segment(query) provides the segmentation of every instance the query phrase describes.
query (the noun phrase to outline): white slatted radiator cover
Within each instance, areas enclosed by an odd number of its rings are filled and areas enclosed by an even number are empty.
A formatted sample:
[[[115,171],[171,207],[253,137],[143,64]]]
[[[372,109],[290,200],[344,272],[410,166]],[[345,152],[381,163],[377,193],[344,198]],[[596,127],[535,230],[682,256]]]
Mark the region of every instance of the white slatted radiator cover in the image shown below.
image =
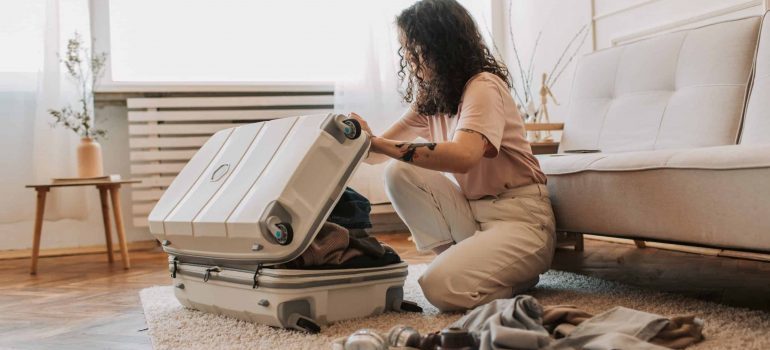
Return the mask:
[[[129,129],[129,138],[131,169],[131,178],[142,180],[141,184],[132,185],[132,210],[134,226],[147,227],[147,216],[166,188],[198,149],[215,131],[244,124],[292,116],[328,113],[333,109],[333,92],[329,91],[295,92],[283,94],[275,93],[264,96],[227,96],[127,98]]]

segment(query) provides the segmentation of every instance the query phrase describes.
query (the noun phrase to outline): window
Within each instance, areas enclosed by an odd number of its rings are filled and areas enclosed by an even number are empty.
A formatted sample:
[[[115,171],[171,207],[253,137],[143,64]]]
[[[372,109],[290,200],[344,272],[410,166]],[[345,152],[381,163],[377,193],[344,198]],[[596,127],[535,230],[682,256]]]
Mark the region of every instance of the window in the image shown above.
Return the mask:
[[[373,1],[349,0],[263,0],[259,1],[235,0],[213,2],[206,0],[110,0],[110,39],[113,82],[329,82],[345,77],[358,62],[349,55],[363,49],[361,35],[367,35],[366,19],[366,6],[372,6]],[[391,13],[372,14],[393,18],[397,12],[410,4],[415,0],[385,0],[395,11]],[[487,1],[470,0],[464,1],[472,12],[479,13]]]
[[[0,61],[0,72],[37,72],[42,63],[43,57],[43,47],[41,43],[43,38],[44,10],[42,1],[23,1],[13,2],[7,1],[0,4],[0,47],[5,48],[3,57]]]
[[[62,0],[52,5],[47,5],[45,0],[28,0],[22,1],[0,0],[0,45],[3,49],[3,53],[0,59],[0,91],[12,90],[17,91],[21,88],[32,91],[36,89],[37,79],[37,74],[43,70],[44,64],[57,65],[55,52],[63,52],[66,48],[66,42],[78,28],[88,28],[88,0]],[[81,30],[84,40],[89,40],[89,35]],[[47,17],[56,16],[56,20],[47,22]],[[58,34],[58,38],[50,38],[45,35]],[[47,63],[45,53],[49,54]],[[47,47],[45,45],[59,45]]]

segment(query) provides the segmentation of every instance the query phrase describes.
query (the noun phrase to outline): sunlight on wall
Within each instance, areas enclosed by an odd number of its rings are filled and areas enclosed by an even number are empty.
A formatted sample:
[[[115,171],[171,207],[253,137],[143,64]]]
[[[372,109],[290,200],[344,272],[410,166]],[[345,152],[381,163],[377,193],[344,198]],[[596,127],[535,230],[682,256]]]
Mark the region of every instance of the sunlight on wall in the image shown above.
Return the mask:
[[[112,0],[110,4],[111,48],[114,81],[255,81],[310,82],[333,81],[346,78],[349,73],[358,71],[362,62],[351,57],[360,57],[356,51],[366,49],[353,43],[366,42],[368,16],[379,15],[366,9],[374,3],[370,1],[342,0],[315,1],[311,0],[260,1],[237,0],[214,2],[202,0],[143,0],[121,1]],[[481,25],[489,19],[489,1],[460,1],[474,14]],[[414,0],[389,0],[388,6],[400,10],[410,5]],[[394,12],[380,15],[393,16]]]
[[[0,73],[38,73],[42,68],[44,61],[44,45],[46,25],[54,27],[50,33],[58,33],[61,42],[57,51],[62,52],[66,49],[66,40],[72,37],[77,28],[87,27],[89,19],[87,9],[87,0],[59,0],[59,5],[55,8],[58,15],[57,21],[46,22],[46,15],[52,15],[46,12],[46,0],[26,0],[22,1],[8,0],[0,0],[0,48],[2,48],[2,55],[0,59]],[[0,79],[0,90],[4,89],[11,78],[15,84],[19,81],[12,75],[3,75]],[[86,41],[91,40],[87,33],[81,33]]]
[[[309,0],[267,1],[249,1],[241,0],[221,2],[178,0],[157,1],[149,0],[111,1],[110,9],[113,79],[121,81],[330,81],[345,74],[355,62],[346,59],[346,53],[352,49],[346,45],[362,34],[357,28],[362,26],[361,19],[356,17],[356,11],[364,2],[349,0],[315,1]]]
[[[3,55],[3,59],[0,59],[0,72],[36,72],[42,63],[43,55],[43,47],[40,42],[43,34],[43,16],[44,10],[42,1],[3,1],[0,5],[0,47],[6,48]]]

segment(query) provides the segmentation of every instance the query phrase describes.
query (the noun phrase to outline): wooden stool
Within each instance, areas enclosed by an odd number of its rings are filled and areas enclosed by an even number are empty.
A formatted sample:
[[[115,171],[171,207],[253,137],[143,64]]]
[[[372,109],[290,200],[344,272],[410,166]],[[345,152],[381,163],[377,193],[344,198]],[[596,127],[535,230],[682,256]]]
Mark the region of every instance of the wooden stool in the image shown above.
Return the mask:
[[[120,247],[121,257],[124,269],[129,269],[130,265],[120,201],[120,185],[138,183],[142,181],[128,179],[127,180],[109,181],[75,182],[69,182],[27,185],[26,188],[34,188],[37,194],[37,201],[33,240],[32,257],[30,274],[36,274],[40,243],[44,218],[45,202],[47,194],[51,188],[57,187],[95,186],[99,190],[106,242],[108,259],[111,264],[114,261],[110,220],[109,213],[109,206],[108,197],[111,200],[115,224]]]

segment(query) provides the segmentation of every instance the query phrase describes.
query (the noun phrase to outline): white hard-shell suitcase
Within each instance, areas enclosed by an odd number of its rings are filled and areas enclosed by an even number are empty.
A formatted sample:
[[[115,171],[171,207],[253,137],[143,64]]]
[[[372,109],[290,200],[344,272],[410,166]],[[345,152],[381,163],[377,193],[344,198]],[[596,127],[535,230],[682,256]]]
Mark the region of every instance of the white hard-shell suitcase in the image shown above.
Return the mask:
[[[149,228],[169,255],[169,265],[177,299],[185,306],[208,312],[229,315],[240,319],[273,326],[316,332],[326,323],[381,313],[388,310],[403,311],[422,311],[416,304],[403,300],[403,286],[407,273],[407,265],[403,262],[382,267],[354,269],[314,270],[277,269],[270,266],[294,260],[310,245],[341,195],[349,178],[368,151],[370,140],[361,134],[360,124],[341,115],[330,114],[286,118],[246,125],[217,132],[201,148],[173,181],[149,215]]]

